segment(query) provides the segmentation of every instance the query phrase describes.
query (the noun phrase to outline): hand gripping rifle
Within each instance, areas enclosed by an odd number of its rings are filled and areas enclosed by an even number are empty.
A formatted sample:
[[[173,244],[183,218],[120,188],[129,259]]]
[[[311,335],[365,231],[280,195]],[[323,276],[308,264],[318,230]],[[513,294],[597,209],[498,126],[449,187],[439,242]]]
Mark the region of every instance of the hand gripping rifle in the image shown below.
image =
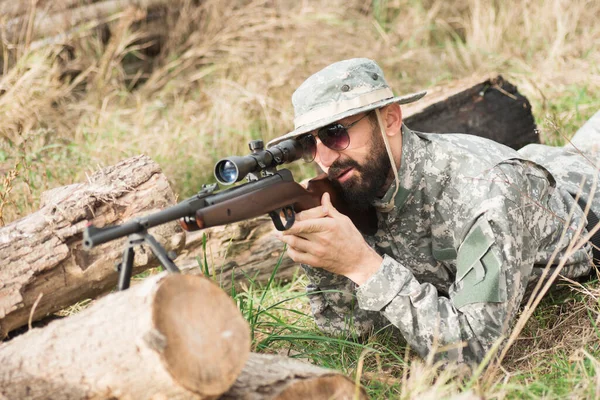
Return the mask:
[[[349,216],[358,228],[365,233],[373,233],[373,214],[360,213],[352,214],[336,192],[324,173],[309,182],[306,188],[294,181],[292,174],[288,169],[277,170],[277,166],[286,163],[290,163],[303,157],[306,151],[298,140],[290,139],[266,149],[261,140],[250,141],[249,146],[252,153],[246,156],[233,156],[218,161],[213,171],[218,182],[227,185],[240,181],[246,177],[249,182],[220,192],[217,184],[204,185],[200,192],[176,205],[156,213],[134,219],[119,225],[100,228],[90,225],[84,231],[84,248],[88,249],[128,235],[122,261],[118,266],[119,276],[118,290],[128,289],[131,277],[134,255],[134,246],[146,243],[163,266],[170,272],[180,272],[173,261],[177,255],[167,253],[163,247],[148,233],[148,229],[178,219],[184,231],[192,231],[237,222],[266,214],[270,216],[276,228],[281,231],[288,229],[293,225],[296,213],[320,205],[321,197],[324,192],[329,192],[334,206],[341,212]],[[282,216],[286,222],[282,224]]]

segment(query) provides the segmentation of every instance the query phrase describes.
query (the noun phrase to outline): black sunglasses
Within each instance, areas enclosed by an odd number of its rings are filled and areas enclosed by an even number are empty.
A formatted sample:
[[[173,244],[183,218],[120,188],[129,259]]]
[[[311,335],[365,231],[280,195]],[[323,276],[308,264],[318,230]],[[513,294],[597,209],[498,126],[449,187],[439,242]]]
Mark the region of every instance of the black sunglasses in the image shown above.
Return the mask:
[[[310,134],[301,136],[297,139],[301,144],[304,150],[303,153],[303,159],[305,162],[309,162],[313,161],[316,155],[316,147],[317,149],[316,137],[318,137],[325,146],[336,151],[343,151],[350,145],[350,139],[348,130],[357,124],[371,113],[371,111],[369,111],[359,119],[347,125],[346,126],[340,123],[334,123],[321,128],[318,130],[316,135]]]

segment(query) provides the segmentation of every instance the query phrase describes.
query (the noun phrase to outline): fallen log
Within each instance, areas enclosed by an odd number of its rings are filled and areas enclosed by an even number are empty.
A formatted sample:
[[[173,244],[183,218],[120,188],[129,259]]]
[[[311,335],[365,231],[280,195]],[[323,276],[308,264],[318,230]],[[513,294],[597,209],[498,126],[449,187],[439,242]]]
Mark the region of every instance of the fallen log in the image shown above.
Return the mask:
[[[252,353],[240,375],[233,385],[219,400],[269,400],[274,399],[281,400],[304,399],[324,400],[333,399],[339,400],[362,399],[368,398],[365,392],[361,387],[357,388],[351,380],[338,372],[319,367],[296,360],[280,356]]]
[[[530,143],[539,143],[539,136],[531,109],[531,105],[525,96],[519,93],[516,87],[501,76],[497,76],[485,78],[478,76],[457,81],[451,84],[430,89],[422,100],[402,107],[405,124],[412,129],[424,132],[451,133],[465,133],[487,138],[506,145],[514,149],[518,149]]]
[[[82,249],[82,232],[89,221],[99,227],[122,222],[135,216],[157,211],[175,203],[175,197],[166,178],[156,163],[146,156],[138,156],[123,161],[116,165],[97,172],[89,178],[89,182],[57,188],[44,193],[40,210],[8,225],[0,228],[0,324],[0,338],[5,337],[11,330],[27,324],[29,319],[36,320],[86,298],[91,298],[111,290],[116,284],[118,275],[114,268],[115,263],[122,258],[124,239],[108,243],[88,251]],[[157,227],[150,231],[168,250],[178,251],[183,247],[185,236],[176,222]],[[149,249],[141,248],[135,252],[134,274],[159,265]],[[32,307],[39,297],[39,302],[32,312]]]
[[[451,85],[429,90],[429,94],[419,101],[402,107],[405,122],[410,128],[421,131],[446,133],[453,132],[468,133],[492,139],[514,148],[519,148],[530,143],[539,143],[539,138],[529,102],[515,87],[500,76],[490,78],[475,77],[456,82]],[[275,230],[269,218],[266,217],[221,227],[212,228],[202,232],[188,233],[186,247],[178,261],[178,265],[192,273],[199,271],[197,257],[203,260],[205,247],[208,261],[212,267],[217,280],[227,287],[231,285],[232,280],[236,282],[247,282],[247,276],[259,282],[267,282],[283,250],[283,244],[273,235]],[[288,280],[296,273],[298,266],[285,254],[277,271],[277,278],[284,281]],[[205,246],[202,239],[205,233],[207,238]]]
[[[37,328],[0,345],[0,394],[10,399],[88,399],[92,398],[149,399],[198,399],[215,398],[229,389],[243,368],[250,349],[250,334],[248,325],[231,299],[210,280],[197,276],[164,273],[147,279],[141,284],[127,290],[110,294],[79,313],[51,323],[43,328]]]

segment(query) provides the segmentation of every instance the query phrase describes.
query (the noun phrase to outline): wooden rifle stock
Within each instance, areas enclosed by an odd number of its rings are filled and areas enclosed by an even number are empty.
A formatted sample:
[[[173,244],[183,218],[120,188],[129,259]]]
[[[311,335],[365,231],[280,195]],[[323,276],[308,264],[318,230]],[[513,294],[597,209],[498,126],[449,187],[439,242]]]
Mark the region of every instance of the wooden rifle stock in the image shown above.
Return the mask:
[[[374,235],[377,230],[377,216],[374,207],[370,207],[366,210],[362,211],[353,210],[336,189],[328,178],[326,173],[322,173],[308,182],[306,190],[318,198],[318,203],[314,207],[320,205],[320,200],[324,192],[329,193],[333,205],[338,211],[351,219],[353,223],[363,234]],[[299,212],[312,207],[303,207],[303,204],[295,203],[294,206],[295,210]]]

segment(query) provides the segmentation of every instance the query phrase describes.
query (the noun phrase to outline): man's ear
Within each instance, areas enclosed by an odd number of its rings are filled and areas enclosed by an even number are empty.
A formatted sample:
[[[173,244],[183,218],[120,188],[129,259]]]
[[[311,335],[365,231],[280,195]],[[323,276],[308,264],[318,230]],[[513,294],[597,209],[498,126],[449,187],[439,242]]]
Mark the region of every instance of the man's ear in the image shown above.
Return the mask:
[[[396,103],[392,103],[386,107],[385,117],[386,128],[386,132],[387,136],[391,137],[396,135],[401,132],[402,120],[402,114],[401,110],[400,105]]]

